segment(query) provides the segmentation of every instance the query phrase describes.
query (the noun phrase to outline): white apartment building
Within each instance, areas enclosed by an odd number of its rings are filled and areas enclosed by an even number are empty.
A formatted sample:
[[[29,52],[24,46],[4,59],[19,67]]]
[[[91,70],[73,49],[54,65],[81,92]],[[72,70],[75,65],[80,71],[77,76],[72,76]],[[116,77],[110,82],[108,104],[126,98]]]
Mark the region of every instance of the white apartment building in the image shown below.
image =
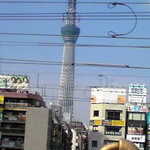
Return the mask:
[[[96,88],[92,89],[90,116],[89,136],[89,150],[99,150],[103,145],[114,142],[119,141],[120,138],[125,138],[125,131],[126,107],[124,103],[125,103],[126,97],[126,90],[124,89],[117,89],[119,88],[114,89],[110,88]]]

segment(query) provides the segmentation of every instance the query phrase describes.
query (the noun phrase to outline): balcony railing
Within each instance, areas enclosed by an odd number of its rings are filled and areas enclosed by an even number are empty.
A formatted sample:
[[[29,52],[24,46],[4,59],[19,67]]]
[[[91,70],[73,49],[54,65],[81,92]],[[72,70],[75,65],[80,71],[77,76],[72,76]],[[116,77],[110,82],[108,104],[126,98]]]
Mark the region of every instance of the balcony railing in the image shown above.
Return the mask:
[[[19,134],[24,134],[25,133],[25,129],[23,128],[14,128],[2,127],[1,130],[2,133],[6,133]]]
[[[5,109],[10,110],[26,110],[26,108],[30,105],[27,103],[18,103],[6,102],[5,105]]]
[[[26,115],[11,115],[7,114],[9,115],[5,114],[4,113],[3,121],[12,121],[13,122],[20,121],[24,122],[26,119]]]
[[[6,147],[11,148],[23,148],[23,142],[24,144],[23,139],[17,138],[19,139],[13,140],[11,140],[7,138],[3,138],[5,139],[2,139],[2,142],[0,147],[3,147],[8,148]]]

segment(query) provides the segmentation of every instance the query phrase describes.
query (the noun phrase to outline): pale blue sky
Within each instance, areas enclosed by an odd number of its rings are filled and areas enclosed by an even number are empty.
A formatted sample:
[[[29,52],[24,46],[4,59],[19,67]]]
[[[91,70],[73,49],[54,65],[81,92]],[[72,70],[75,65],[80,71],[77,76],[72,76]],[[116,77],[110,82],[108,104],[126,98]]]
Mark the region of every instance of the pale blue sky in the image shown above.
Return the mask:
[[[76,67],[75,86],[75,93],[74,112],[75,118],[83,121],[87,123],[89,119],[89,97],[90,95],[87,87],[92,86],[100,86],[100,79],[98,78],[98,74],[106,75],[101,78],[101,85],[106,87],[106,80],[107,82],[107,86],[112,86],[127,87],[131,82],[133,83],[146,84],[148,88],[148,92],[150,93],[149,89],[150,85],[150,70],[123,69],[96,67]],[[49,61],[61,61],[62,55],[63,47],[51,46],[45,46],[41,47],[37,46],[12,46],[5,43],[3,41],[32,42],[43,42],[62,43],[62,37],[27,36],[16,36],[0,34],[0,54],[0,58],[19,59],[29,59]],[[99,47],[76,47],[76,62],[114,64],[149,67],[150,63],[149,59],[150,53],[150,49],[125,48]],[[48,99],[55,101],[57,96],[60,74],[60,66],[47,66],[27,65],[1,64],[0,70],[2,74],[29,74],[31,81],[31,86],[37,82],[37,73],[40,73],[40,84],[46,84],[52,88],[57,88],[55,89],[47,90],[45,94],[51,97]],[[0,33],[4,32],[7,33],[24,33],[47,34],[60,34],[60,29],[64,24],[60,19],[53,21],[49,20],[45,21],[23,21],[19,20],[5,21],[0,20]],[[107,36],[108,31],[112,30],[118,33],[126,33],[132,28],[135,22],[134,20],[116,21],[108,20],[110,21],[98,20],[82,20],[82,18],[78,24],[81,30],[80,35],[88,35]],[[56,13],[58,12],[63,14],[67,8],[67,4],[4,4],[0,3],[0,13]],[[89,44],[110,45],[139,46],[150,46],[150,40],[133,40],[121,39],[91,38],[79,37],[77,43],[78,44]],[[77,4],[77,13],[96,12],[131,12],[127,7],[119,6],[113,9],[108,9],[107,4]],[[150,38],[150,20],[138,20],[135,30],[131,33],[124,37],[139,37]],[[136,12],[150,12],[150,5],[136,5],[128,4]],[[134,0],[131,2],[149,2],[148,0]],[[127,3],[132,1],[130,0],[126,0]],[[125,2],[121,0],[116,2]],[[81,0],[83,3],[85,0]],[[81,91],[76,89],[82,89]]]

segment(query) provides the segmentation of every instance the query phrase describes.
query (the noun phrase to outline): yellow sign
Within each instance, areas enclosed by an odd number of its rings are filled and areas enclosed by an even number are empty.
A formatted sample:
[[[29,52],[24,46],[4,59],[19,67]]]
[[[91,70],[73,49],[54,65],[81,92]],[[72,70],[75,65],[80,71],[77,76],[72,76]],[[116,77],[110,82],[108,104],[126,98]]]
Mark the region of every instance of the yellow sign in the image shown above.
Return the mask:
[[[0,113],[3,112],[3,108],[0,108]]]
[[[117,120],[112,120],[112,126],[125,126],[125,121]]]
[[[101,125],[102,121],[100,120],[94,120],[94,125]]]
[[[126,101],[126,97],[123,95],[118,95],[117,102],[120,103],[125,103]]]
[[[0,95],[0,104],[4,104],[4,96]]]
[[[95,103],[96,101],[96,96],[92,95],[91,98],[91,102]]]

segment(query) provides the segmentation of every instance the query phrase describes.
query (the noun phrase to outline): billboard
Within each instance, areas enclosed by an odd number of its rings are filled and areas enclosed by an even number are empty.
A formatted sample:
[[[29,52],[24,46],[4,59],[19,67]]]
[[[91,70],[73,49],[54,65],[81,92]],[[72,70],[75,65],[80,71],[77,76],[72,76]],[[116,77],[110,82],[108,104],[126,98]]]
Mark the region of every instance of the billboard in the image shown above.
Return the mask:
[[[126,89],[122,88],[92,88],[91,91],[91,103],[125,103],[126,101]]]
[[[15,75],[11,76],[13,75],[0,75],[0,88],[3,89],[17,89],[24,90],[28,90],[29,84],[29,78],[28,76],[20,75],[19,76]]]
[[[4,104],[4,96],[2,95],[0,95],[0,104]]]
[[[141,105],[129,105],[127,109],[129,112],[148,112],[148,110],[147,106]]]
[[[119,120],[112,120],[112,126],[125,126],[125,121]]]
[[[145,135],[128,135],[128,133],[126,139],[132,142],[145,142]]]
[[[102,124],[101,120],[94,120],[94,125],[101,125]]]
[[[102,125],[105,126],[111,126],[112,125],[112,121],[110,120],[102,120]]]
[[[150,124],[150,112],[148,112],[147,119],[147,124]],[[150,126],[149,129],[150,131]]]
[[[146,103],[147,89],[145,85],[145,84],[140,85],[138,84],[130,84],[129,87],[129,95],[128,100],[129,102],[138,103]]]

